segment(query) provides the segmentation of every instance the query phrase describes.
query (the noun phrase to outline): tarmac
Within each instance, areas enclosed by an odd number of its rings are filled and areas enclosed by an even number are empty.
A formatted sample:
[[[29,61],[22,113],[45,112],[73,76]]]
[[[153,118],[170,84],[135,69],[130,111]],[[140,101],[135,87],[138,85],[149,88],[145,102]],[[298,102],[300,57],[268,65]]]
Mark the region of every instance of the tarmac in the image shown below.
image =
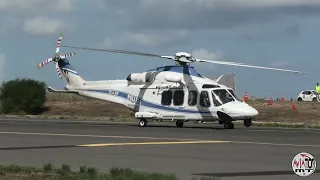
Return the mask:
[[[225,180],[243,179],[248,180],[276,179],[287,180],[302,179],[293,173],[291,165],[293,158],[297,153],[304,152],[311,153],[320,163],[320,130],[314,129],[267,128],[255,127],[246,128],[240,124],[235,126],[235,129],[229,130],[223,129],[222,125],[195,125],[191,124],[182,128],[178,128],[173,124],[151,124],[146,127],[139,127],[137,123],[126,123],[74,120],[19,119],[0,119],[0,164],[12,164],[27,165],[39,167],[50,162],[56,165],[67,164],[77,171],[81,165],[97,167],[100,172],[107,172],[111,167],[131,168],[135,170],[151,172],[174,173],[183,180],[189,180],[193,177],[210,176]],[[319,166],[316,171],[307,179],[320,179]]]

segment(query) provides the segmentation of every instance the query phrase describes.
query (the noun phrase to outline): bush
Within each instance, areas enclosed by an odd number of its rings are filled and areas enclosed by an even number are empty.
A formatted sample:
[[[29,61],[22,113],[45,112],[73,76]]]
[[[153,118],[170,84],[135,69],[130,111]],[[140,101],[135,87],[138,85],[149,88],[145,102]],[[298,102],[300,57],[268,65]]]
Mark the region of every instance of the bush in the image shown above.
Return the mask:
[[[0,92],[1,112],[6,114],[13,113],[36,114],[41,113],[44,108],[44,104],[46,100],[46,87],[45,83],[30,79],[14,79],[16,80],[11,80],[3,83]]]

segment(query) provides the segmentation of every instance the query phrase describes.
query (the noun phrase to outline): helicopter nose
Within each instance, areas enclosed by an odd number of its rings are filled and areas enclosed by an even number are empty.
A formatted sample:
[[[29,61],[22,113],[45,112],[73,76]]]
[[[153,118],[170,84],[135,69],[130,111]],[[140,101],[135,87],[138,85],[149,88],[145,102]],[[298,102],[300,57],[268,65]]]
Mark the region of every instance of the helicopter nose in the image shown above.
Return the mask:
[[[248,116],[252,117],[253,116],[257,116],[259,113],[256,109],[250,106],[248,106],[245,108],[245,112],[244,113]]]

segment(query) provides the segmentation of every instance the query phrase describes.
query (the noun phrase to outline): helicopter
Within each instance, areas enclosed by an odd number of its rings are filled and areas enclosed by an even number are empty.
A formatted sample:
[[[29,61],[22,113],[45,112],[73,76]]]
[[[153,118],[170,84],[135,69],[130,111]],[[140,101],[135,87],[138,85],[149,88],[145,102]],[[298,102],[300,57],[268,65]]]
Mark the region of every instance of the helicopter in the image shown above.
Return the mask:
[[[62,74],[66,81],[66,85],[63,90],[57,90],[47,85],[48,92],[61,93],[72,93],[77,95],[124,105],[127,108],[134,113],[135,118],[139,120],[139,127],[145,127],[149,122],[158,121],[168,121],[175,122],[177,127],[182,128],[185,122],[193,121],[202,122],[210,121],[217,122],[226,129],[234,129],[234,121],[243,121],[244,127],[250,127],[254,118],[260,113],[257,110],[239,98],[233,89],[218,83],[219,80],[223,75],[216,79],[210,79],[198,73],[191,63],[208,63],[233,66],[248,67],[280,71],[304,74],[310,74],[305,72],[290,70],[248,65],[241,63],[225,61],[216,61],[199,59],[186,52],[178,52],[173,56],[165,56],[139,52],[115,49],[100,49],[61,45],[62,37],[61,33],[56,46],[56,55],[38,64],[38,69],[54,61],[58,76],[62,79]],[[79,74],[71,65],[68,58],[77,54],[75,52],[64,54],[60,54],[60,47],[117,53],[136,55],[173,60],[175,65],[162,66],[142,72],[130,73],[126,79],[89,81],[84,80]]]

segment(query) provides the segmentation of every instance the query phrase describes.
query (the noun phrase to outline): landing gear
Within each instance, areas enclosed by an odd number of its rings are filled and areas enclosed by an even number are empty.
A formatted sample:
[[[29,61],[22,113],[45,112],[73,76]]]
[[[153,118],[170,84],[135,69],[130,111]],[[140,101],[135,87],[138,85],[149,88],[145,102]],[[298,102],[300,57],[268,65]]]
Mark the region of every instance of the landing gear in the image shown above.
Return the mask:
[[[233,124],[230,120],[229,123],[227,120],[224,124],[224,128],[227,129],[234,129],[234,122]]]
[[[227,129],[234,129],[234,123],[232,121],[233,119],[229,116],[226,114],[222,112],[218,111],[217,114],[220,120],[219,119],[219,124],[224,124],[224,128]]]
[[[244,120],[244,125],[245,127],[249,127],[253,124],[252,123],[251,119],[246,119],[248,120]]]
[[[176,121],[176,126],[180,128],[182,128],[184,124],[184,122],[182,121]]]
[[[146,126],[148,121],[147,120],[142,118],[143,119],[140,119],[139,123],[140,127],[145,127]]]

